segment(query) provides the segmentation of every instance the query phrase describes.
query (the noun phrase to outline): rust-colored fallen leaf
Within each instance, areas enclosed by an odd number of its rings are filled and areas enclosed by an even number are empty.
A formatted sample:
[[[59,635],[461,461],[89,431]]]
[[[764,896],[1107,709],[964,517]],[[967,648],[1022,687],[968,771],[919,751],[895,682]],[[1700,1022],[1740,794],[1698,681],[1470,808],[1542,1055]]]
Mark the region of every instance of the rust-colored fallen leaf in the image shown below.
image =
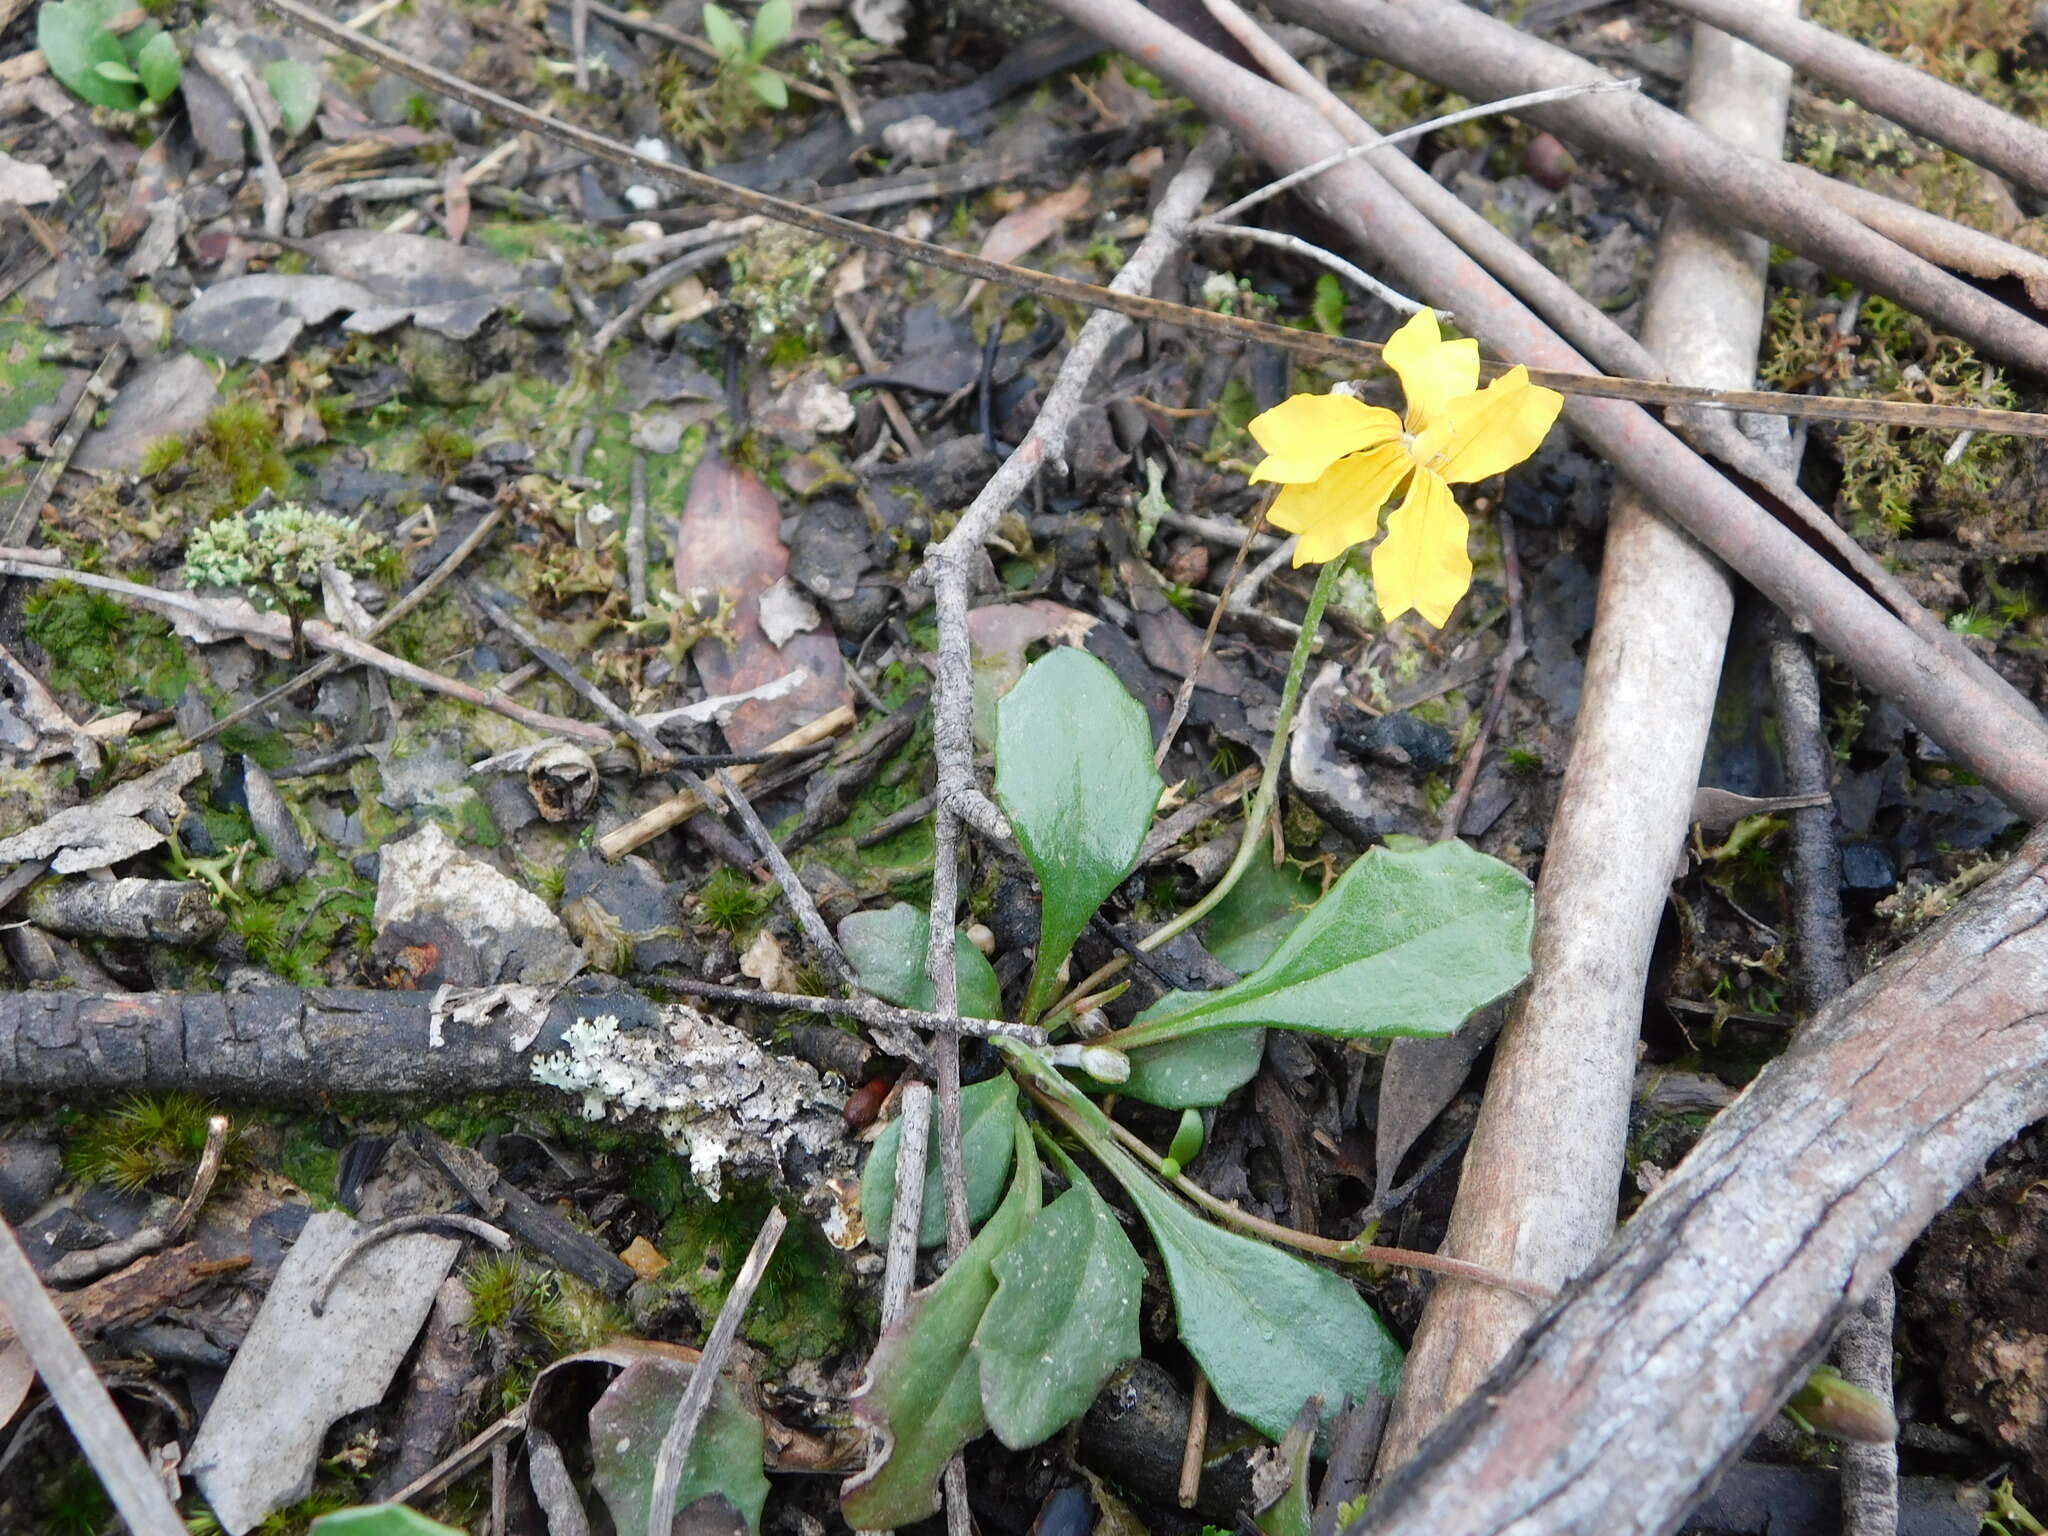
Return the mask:
[[[760,595],[788,573],[790,555],[780,533],[782,510],[776,498],[754,473],[711,454],[696,469],[679,523],[675,566],[677,589],[687,597],[692,591],[722,592],[735,601],[732,645],[706,638],[691,653],[707,689],[714,694],[742,693],[802,668],[805,679],[790,692],[737,705],[723,727],[728,744],[736,753],[761,749],[801,725],[852,702],[842,657],[829,620],[793,636],[779,649],[762,630],[759,614]]]
[[[1080,214],[1088,205],[1092,190],[1083,182],[1023,206],[999,219],[984,239],[979,253],[986,259],[1013,264],[1058,234],[1068,221]],[[982,278],[973,280],[957,310],[965,310],[987,284]]]

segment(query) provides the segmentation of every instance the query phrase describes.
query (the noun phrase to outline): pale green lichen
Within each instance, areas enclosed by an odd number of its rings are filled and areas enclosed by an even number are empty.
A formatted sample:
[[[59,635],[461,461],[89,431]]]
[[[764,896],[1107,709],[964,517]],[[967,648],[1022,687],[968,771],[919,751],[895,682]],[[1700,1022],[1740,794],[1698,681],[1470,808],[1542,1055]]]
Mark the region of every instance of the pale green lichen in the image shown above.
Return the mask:
[[[250,586],[258,589],[305,588],[317,583],[322,566],[330,564],[348,572],[365,570],[381,549],[382,540],[355,520],[289,502],[251,514],[217,520],[196,532],[186,548],[185,575],[192,586]]]

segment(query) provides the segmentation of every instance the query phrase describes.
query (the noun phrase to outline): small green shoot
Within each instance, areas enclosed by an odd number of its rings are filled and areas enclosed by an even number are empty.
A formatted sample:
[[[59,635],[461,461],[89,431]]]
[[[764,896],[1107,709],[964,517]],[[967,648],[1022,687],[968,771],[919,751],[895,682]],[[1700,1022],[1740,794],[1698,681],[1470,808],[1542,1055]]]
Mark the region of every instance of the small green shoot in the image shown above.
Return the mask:
[[[788,38],[795,19],[790,0],[765,0],[747,30],[728,11],[713,0],[708,0],[702,11],[706,37],[719,57],[721,74],[741,81],[762,103],[779,112],[788,106],[788,89],[783,75],[765,65],[766,58]]]
[[[126,1193],[162,1185],[167,1191],[190,1176],[204,1149],[213,1107],[189,1093],[156,1096],[136,1095],[111,1111],[89,1118],[82,1133],[65,1149],[66,1171],[83,1182],[103,1184]],[[227,1157],[239,1162],[238,1140],[231,1133]]]

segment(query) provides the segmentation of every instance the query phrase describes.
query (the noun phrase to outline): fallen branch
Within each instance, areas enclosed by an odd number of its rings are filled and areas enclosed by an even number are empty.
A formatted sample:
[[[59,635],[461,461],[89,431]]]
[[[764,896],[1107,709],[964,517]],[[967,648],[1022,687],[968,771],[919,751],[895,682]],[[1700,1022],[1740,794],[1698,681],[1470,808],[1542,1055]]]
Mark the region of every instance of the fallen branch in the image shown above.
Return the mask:
[[[1771,516],[1646,412],[1624,403],[1581,397],[1567,402],[1567,419],[1580,436],[1631,480],[1663,516],[1680,525],[1810,630],[1876,691],[1893,699],[1918,725],[2028,815],[2048,815],[2048,727],[2011,693],[1992,689],[1927,637],[1908,628],[1785,523]],[[1313,183],[1312,201],[1323,215],[1361,244],[1379,249],[1409,287],[1452,312],[1493,351],[1554,369],[1584,368],[1585,363],[1509,294],[1468,260],[1381,179],[1367,157],[1329,170]],[[1226,123],[1276,169],[1309,164],[1342,147],[1339,135],[1299,98],[1231,63],[1131,0],[1052,0],[1053,7],[1088,27],[1193,98],[1213,119]],[[1633,99],[1626,94],[1585,97],[1540,110],[1551,111]]]
[[[1650,955],[1684,843],[1713,714],[1734,599],[1726,571],[1691,539],[1658,517],[1633,484],[1619,484],[1612,503],[1584,687],[1537,891],[1531,981],[1503,1026],[1442,1251],[1556,1287],[1596,1255],[1613,1231]],[[1752,377],[1764,314],[1767,246],[1681,203],[1667,214],[1642,324],[1643,342],[1690,383],[1744,385]],[[1467,1397],[1520,1336],[1536,1309],[1493,1288],[1440,1282],[1427,1300],[1378,1462],[1383,1476],[1399,1469],[1445,1411]],[[1718,34],[1696,28],[1685,104],[1692,119],[1761,151],[1783,142],[1790,71]],[[1569,1159],[1547,1154],[1560,1144],[1574,1148]]]
[[[1609,1249],[1378,1496],[1350,1536],[1466,1536],[1668,1532],[1800,1381],[1839,1321],[2004,1141],[2048,1110],[2048,828],[2042,828],[1964,904],[1829,1006],[1710,1128]]]
[[[2048,132],[1922,70],[1798,17],[1796,11],[1777,11],[1746,0],[1669,0],[1671,8],[1730,33],[1864,107],[1943,145],[2037,193],[2048,193]]]
[[[1525,116],[1566,140],[1590,147],[1708,214],[1764,235],[1872,291],[1891,297],[1990,355],[2048,373],[2048,329],[1814,198],[1799,178],[1776,161],[1745,153],[1638,92],[1578,96],[1527,110]],[[1598,66],[1453,0],[1281,0],[1278,10],[1349,45],[1476,99],[1609,79]]]

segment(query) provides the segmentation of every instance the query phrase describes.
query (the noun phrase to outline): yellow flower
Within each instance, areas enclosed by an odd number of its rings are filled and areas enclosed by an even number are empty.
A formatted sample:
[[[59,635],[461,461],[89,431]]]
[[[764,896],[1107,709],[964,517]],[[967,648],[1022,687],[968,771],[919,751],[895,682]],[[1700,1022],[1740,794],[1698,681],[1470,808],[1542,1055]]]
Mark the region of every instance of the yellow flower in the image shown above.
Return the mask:
[[[1448,486],[1477,482],[1511,467],[1534,453],[1561,411],[1562,395],[1531,383],[1519,365],[1481,390],[1477,342],[1441,340],[1434,314],[1425,308],[1403,325],[1385,345],[1384,359],[1402,380],[1407,402],[1406,418],[1342,394],[1294,396],[1249,422],[1251,435],[1268,454],[1250,478],[1283,486],[1268,515],[1273,524],[1301,536],[1292,563],[1323,563],[1375,535],[1379,511],[1406,483],[1406,496],[1387,519],[1386,535],[1372,553],[1373,578],[1382,612],[1390,620],[1411,608],[1440,628],[1471,583],[1466,520]]]

